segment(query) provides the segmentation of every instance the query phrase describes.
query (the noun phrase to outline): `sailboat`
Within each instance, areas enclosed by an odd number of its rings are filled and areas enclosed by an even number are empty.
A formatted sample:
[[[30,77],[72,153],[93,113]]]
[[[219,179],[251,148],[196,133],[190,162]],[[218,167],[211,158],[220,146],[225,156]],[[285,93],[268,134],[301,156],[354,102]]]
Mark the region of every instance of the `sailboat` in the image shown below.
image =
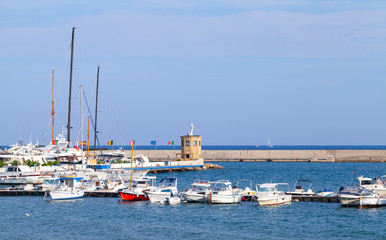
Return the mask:
[[[273,148],[273,144],[272,146],[270,139],[268,139],[267,144],[269,148]]]

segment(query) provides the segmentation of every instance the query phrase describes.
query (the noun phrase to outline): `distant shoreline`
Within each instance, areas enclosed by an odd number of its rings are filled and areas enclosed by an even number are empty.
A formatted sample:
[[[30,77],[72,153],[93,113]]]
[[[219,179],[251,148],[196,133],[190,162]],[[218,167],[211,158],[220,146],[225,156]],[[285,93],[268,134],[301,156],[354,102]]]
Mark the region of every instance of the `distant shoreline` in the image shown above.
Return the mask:
[[[272,147],[265,145],[203,145],[202,150],[256,150],[386,150],[386,145],[275,145]],[[136,150],[180,150],[181,146],[160,145],[156,146],[150,145],[139,145],[134,148]],[[117,150],[122,148],[124,150],[131,150],[131,145],[116,145],[112,146],[102,145],[101,148],[105,150]],[[3,145],[5,146],[1,146],[1,149],[10,148],[10,146]],[[94,148],[91,145],[90,148]]]

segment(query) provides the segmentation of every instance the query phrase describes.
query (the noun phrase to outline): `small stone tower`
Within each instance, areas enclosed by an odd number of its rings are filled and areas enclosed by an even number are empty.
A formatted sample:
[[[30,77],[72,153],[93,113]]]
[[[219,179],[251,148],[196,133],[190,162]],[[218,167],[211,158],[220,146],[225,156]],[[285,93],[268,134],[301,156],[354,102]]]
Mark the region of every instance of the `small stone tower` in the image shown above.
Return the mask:
[[[193,135],[194,124],[191,124],[190,132],[186,135],[185,136],[181,136],[181,151],[180,156],[181,154],[181,160],[194,160],[201,159],[201,136],[197,135]]]

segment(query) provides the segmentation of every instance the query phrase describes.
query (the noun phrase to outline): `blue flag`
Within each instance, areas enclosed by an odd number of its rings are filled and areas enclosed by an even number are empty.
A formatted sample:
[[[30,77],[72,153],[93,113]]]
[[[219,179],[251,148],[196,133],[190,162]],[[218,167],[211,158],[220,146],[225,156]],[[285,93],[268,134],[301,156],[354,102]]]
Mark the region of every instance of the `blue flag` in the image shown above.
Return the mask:
[[[156,141],[151,141],[150,144],[152,145],[156,145]]]

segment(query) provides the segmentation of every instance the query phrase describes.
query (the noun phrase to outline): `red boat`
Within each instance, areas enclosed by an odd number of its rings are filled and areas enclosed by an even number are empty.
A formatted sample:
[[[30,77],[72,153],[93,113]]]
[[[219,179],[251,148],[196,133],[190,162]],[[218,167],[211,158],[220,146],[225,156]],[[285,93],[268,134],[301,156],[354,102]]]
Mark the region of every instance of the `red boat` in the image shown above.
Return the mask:
[[[143,193],[136,193],[136,191],[134,190],[127,190],[129,191],[121,192],[120,191],[120,196],[122,201],[146,201],[150,199],[142,192]]]
[[[148,196],[143,192],[145,191],[154,188],[155,188],[155,183],[156,177],[150,176],[146,176],[142,178],[134,180],[133,181],[132,189],[124,189],[120,192],[120,196],[122,201],[145,201],[150,200]]]

